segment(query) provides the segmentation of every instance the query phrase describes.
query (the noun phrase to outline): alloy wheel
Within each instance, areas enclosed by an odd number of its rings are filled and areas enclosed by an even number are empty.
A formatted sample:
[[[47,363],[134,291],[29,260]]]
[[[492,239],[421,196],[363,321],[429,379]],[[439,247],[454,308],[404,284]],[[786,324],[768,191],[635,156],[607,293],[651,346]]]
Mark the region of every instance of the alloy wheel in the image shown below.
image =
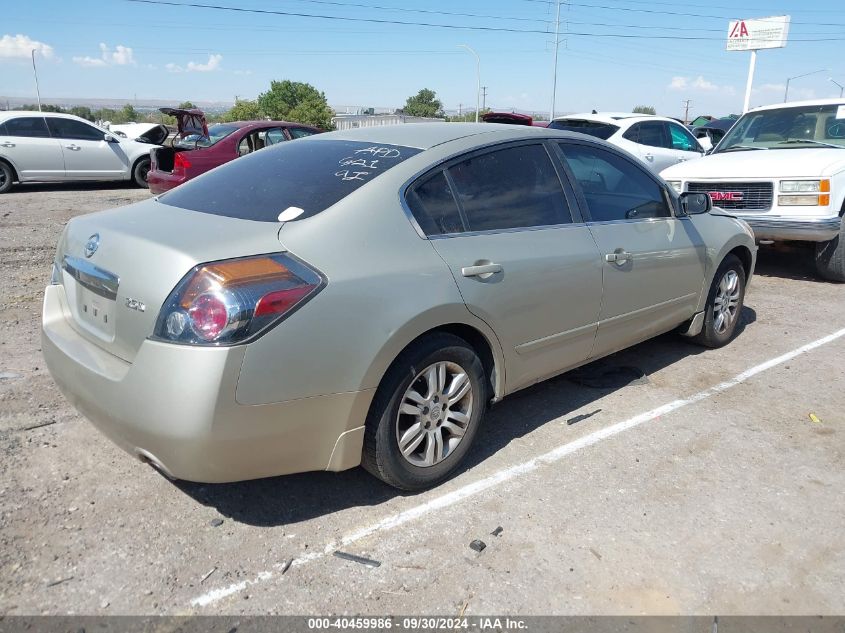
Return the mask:
[[[414,377],[401,399],[396,422],[396,437],[401,454],[412,465],[420,467],[431,467],[441,462],[449,456],[463,439],[472,416],[474,400],[473,385],[468,373],[457,363],[441,360],[429,366]]]
[[[733,324],[737,317],[739,306],[741,288],[739,275],[733,270],[727,270],[723,276],[719,284],[714,300],[714,328],[717,334],[724,334]]]

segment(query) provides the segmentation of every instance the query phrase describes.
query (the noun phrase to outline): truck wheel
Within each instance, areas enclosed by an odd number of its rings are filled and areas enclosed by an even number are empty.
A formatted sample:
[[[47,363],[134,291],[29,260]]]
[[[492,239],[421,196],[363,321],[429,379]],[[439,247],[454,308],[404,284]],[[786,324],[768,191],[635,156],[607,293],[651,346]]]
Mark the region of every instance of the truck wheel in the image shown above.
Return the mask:
[[[724,346],[732,340],[739,320],[744,301],[746,278],[745,272],[741,262],[736,256],[729,254],[723,260],[715,274],[709,291],[705,308],[705,318],[703,327],[701,332],[690,340],[706,347],[717,348]]]
[[[419,341],[401,354],[389,369],[377,391],[366,422],[362,463],[363,467],[382,481],[402,490],[419,490],[436,485],[450,476],[463,460],[478,432],[489,398],[482,363],[475,351],[462,339],[449,334],[435,334]]]
[[[14,173],[11,167],[6,163],[0,160],[0,194],[8,192],[11,188],[14,180]]]
[[[815,257],[816,268],[820,277],[832,281],[841,282],[845,282],[845,215],[840,220],[840,226],[839,235],[833,239],[826,242],[816,244]]]
[[[149,156],[138,160],[133,167],[132,178],[135,184],[139,187],[144,188],[148,188],[147,175],[150,170],[151,162]]]

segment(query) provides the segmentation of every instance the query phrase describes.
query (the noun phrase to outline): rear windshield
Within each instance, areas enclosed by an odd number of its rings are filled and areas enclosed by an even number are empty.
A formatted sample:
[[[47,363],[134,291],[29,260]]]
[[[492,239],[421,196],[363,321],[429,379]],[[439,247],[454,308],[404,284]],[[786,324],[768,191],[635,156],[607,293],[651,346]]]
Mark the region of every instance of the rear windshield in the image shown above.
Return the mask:
[[[619,127],[608,123],[576,119],[553,120],[548,126],[549,128],[581,133],[606,140],[617,131]]]
[[[384,172],[423,150],[409,147],[340,140],[301,140],[265,148],[230,162],[198,178],[185,183],[158,198],[164,204],[185,209],[246,220],[277,222],[284,211],[283,219],[303,219],[320,213]]]
[[[209,147],[215,144],[239,129],[239,126],[224,124],[216,124],[208,128],[209,136],[207,137],[197,134],[191,134],[174,142],[175,147],[183,149],[192,149],[196,147]]]

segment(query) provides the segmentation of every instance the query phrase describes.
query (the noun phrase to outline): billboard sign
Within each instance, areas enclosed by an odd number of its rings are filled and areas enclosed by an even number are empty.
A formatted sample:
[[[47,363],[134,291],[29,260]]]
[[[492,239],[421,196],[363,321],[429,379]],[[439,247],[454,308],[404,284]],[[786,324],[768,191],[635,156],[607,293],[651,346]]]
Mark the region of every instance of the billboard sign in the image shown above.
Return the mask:
[[[729,23],[726,51],[744,51],[777,48],[781,48],[786,46],[791,16],[775,16],[765,18],[742,20],[734,20]]]

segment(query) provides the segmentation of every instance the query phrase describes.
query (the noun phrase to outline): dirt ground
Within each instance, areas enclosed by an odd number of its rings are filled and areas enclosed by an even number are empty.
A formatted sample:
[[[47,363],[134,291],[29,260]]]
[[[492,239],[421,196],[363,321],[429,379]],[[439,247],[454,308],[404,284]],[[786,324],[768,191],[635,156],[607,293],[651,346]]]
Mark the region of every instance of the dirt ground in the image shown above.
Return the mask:
[[[669,334],[512,396],[492,409],[466,470],[437,489],[414,495],[399,494],[357,469],[342,473],[313,473],[228,485],[174,484],[113,446],[65,402],[45,369],[39,343],[40,304],[57,238],[70,217],[147,198],[149,192],[124,186],[21,186],[0,200],[0,614],[468,614],[845,614],[845,377],[845,286],[815,280],[808,250],[762,249],[737,340],[724,349],[705,351]],[[333,556],[336,549],[380,562],[375,568]],[[468,546],[475,538],[487,544],[480,553]]]

